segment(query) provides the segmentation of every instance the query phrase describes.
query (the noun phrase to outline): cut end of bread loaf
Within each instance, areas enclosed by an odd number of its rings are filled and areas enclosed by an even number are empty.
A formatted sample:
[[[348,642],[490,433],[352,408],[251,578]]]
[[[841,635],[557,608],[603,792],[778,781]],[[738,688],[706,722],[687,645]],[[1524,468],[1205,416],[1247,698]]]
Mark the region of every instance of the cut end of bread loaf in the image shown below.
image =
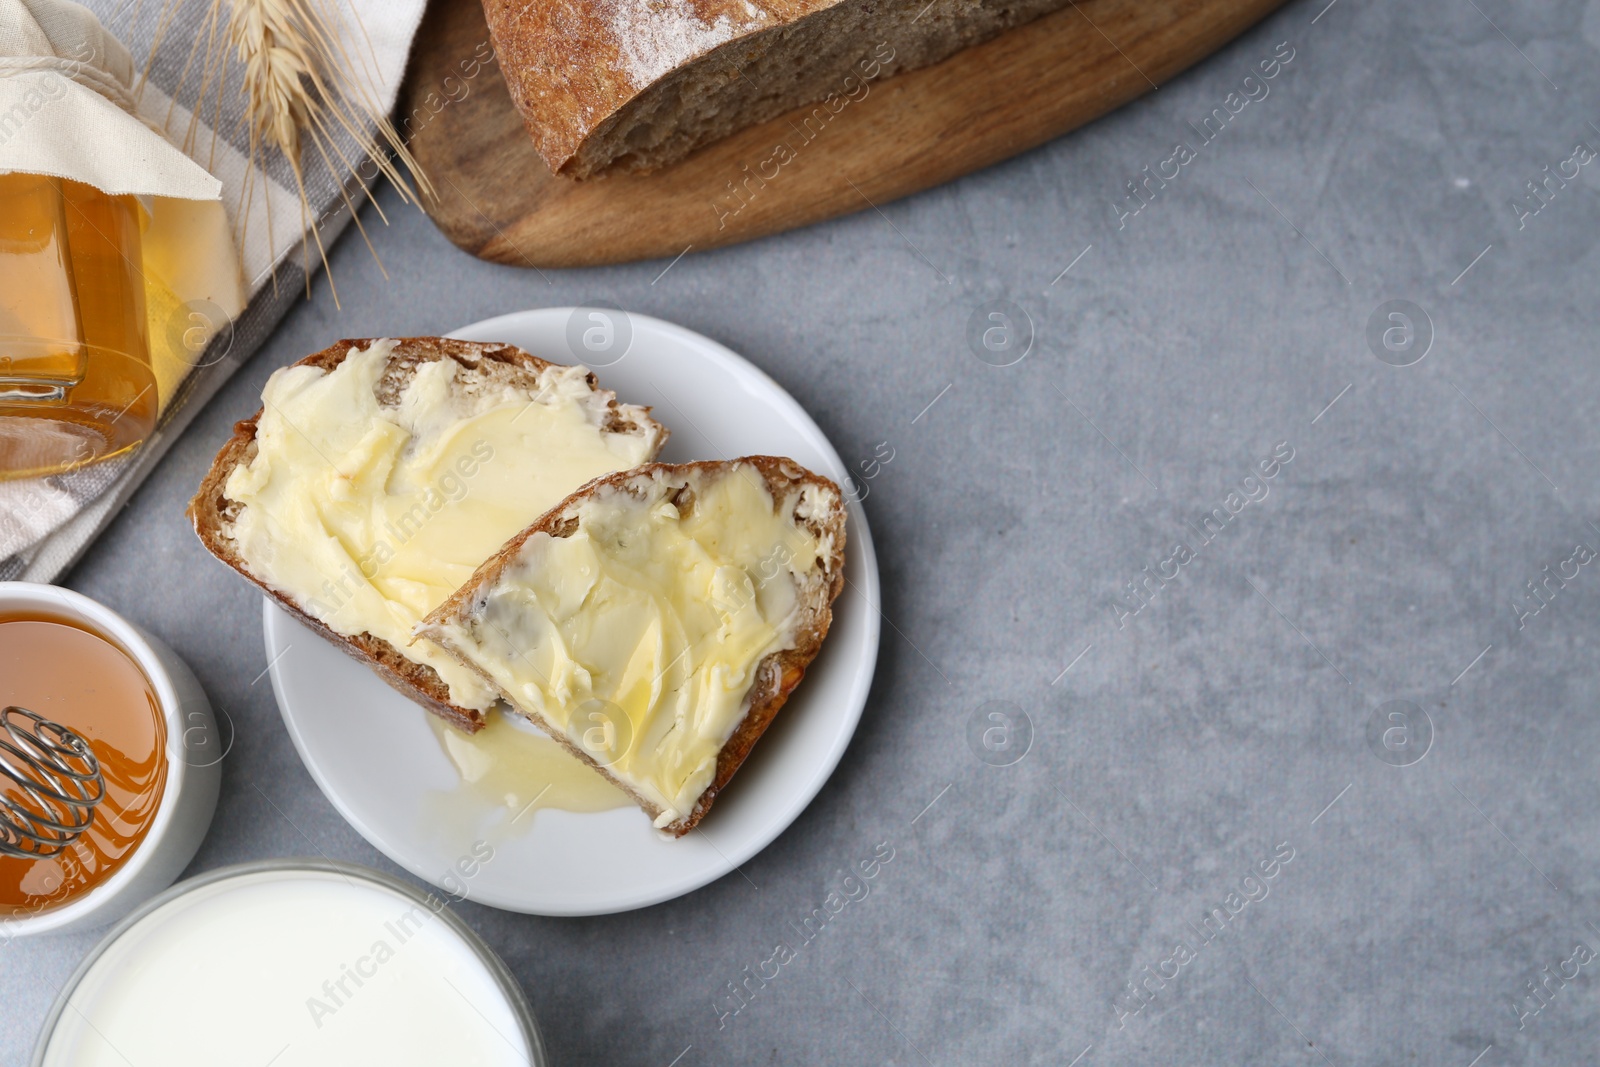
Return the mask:
[[[729,134],[808,105],[818,105],[795,119],[784,145],[796,153],[878,81],[898,72],[926,67],[1067,4],[1069,0],[935,0],[661,0],[484,0],[488,23],[503,73],[532,140],[554,174],[583,180],[613,170],[643,172],[666,166]]]
[[[666,834],[682,837],[700,823],[804,676],[832,625],[832,603],[842,590],[846,528],[846,510],[837,485],[788,459],[758,456],[735,460],[678,465],[654,464],[596,479],[517,537],[416,628],[418,634],[434,640],[497,688],[509,705],[629,795]],[[816,566],[807,574],[789,571],[796,584],[796,621],[789,646],[766,654],[757,665],[732,733],[717,752],[712,778],[688,811],[664,822],[666,810],[567,737],[566,731],[490,675],[455,638],[478,624],[494,591],[524,560],[524,546],[539,534],[562,539],[576,533],[585,503],[623,492],[645,501],[666,495],[684,521],[692,518],[696,504],[692,486],[707,476],[760,478],[776,509],[788,508],[794,526],[815,538],[820,550]]]
[[[454,704],[448,687],[432,667],[415,662],[388,641],[368,633],[344,634],[334,631],[286,592],[255,574],[242,556],[232,533],[244,505],[226,495],[227,481],[236,468],[249,464],[257,452],[256,433],[263,411],[235,424],[234,433],[221,448],[186,512],[203,545],[218,559],[257,586],[296,619],[366,665],[393,688],[457,728],[472,734],[485,725],[485,711]],[[386,369],[375,390],[378,401],[387,408],[396,405],[419,365],[451,359],[466,371],[470,383],[509,385],[536,395],[546,370],[563,368],[509,344],[471,342],[439,337],[394,338]],[[618,404],[613,392],[601,389],[592,372],[587,379],[593,403],[604,408],[601,426],[608,433],[645,435],[654,440],[656,452],[669,434],[666,428],[648,416],[650,408]],[[331,371],[354,351],[367,349],[381,339],[346,339],[293,364]]]

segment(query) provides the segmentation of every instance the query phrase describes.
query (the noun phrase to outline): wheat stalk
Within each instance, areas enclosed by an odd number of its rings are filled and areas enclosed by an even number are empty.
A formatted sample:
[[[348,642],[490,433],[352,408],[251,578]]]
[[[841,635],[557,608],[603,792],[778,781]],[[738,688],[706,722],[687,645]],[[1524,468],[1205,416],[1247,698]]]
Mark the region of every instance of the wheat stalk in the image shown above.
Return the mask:
[[[228,27],[228,36],[244,69],[243,85],[253,134],[280,150],[298,172],[300,157],[300,129],[308,125],[313,104],[308,91],[315,59],[309,42],[291,15],[291,4],[276,0],[235,0]]]
[[[205,60],[195,109],[183,146],[192,151],[195,128],[213,90],[213,138],[219,125],[228,66],[222,53],[231,50],[237,60],[249,139],[249,166],[240,217],[242,247],[260,167],[268,153],[280,153],[292,172],[300,202],[302,228],[314,240],[336,305],[339,301],[319,229],[313,222],[302,159],[308,145],[335,178],[353,178],[362,159],[368,157],[407,203],[417,202],[419,196],[400,169],[403,165],[423,195],[433,196],[433,188],[387,116],[380,111],[372,88],[375,74],[369,52],[347,48],[336,0],[211,0],[204,31],[197,33],[173,99],[180,95],[197,52],[204,49]],[[343,181],[339,182],[340,196],[379,267],[384,268]],[[353,161],[339,143],[341,133],[354,142],[357,156]],[[361,190],[384,222],[388,221],[364,182]],[[174,7],[185,0],[170,0],[157,43]],[[272,210],[270,194],[265,198],[270,242]],[[355,29],[365,42],[365,30],[356,17]],[[308,250],[302,245],[303,262],[309,269]]]

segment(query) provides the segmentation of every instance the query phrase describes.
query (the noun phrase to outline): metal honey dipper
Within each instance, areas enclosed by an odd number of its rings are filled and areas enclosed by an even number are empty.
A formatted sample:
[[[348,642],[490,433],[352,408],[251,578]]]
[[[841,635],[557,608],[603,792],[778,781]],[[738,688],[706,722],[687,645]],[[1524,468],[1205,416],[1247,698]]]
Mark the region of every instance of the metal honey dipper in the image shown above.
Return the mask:
[[[55,857],[77,840],[92,824],[96,808],[105,797],[105,783],[100,763],[84,738],[72,730],[16,705],[0,709],[0,855],[37,859]]]

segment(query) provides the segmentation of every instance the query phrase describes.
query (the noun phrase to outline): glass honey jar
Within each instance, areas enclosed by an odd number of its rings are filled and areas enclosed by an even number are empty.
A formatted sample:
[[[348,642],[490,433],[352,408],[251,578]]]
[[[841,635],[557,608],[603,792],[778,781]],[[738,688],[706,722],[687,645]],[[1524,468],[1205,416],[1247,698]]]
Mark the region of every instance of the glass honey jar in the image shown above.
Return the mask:
[[[141,249],[142,206],[133,196],[111,196],[80,182],[48,176],[0,173],[0,480],[58,473],[131,452],[154,430],[159,398],[148,345]]]

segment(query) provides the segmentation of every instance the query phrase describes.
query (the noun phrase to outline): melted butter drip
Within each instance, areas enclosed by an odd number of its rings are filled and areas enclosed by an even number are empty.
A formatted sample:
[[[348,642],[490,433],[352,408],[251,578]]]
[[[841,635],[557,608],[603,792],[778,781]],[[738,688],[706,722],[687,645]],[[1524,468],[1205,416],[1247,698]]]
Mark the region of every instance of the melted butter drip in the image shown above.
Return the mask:
[[[527,830],[539,810],[552,809],[583,813],[604,811],[634,805],[626,794],[550,738],[495,708],[488,714],[486,727],[470,736],[431,715],[425,716],[443,752],[461,778],[457,789],[429,794],[429,807],[438,828],[453,841],[483,838],[494,842]]]

